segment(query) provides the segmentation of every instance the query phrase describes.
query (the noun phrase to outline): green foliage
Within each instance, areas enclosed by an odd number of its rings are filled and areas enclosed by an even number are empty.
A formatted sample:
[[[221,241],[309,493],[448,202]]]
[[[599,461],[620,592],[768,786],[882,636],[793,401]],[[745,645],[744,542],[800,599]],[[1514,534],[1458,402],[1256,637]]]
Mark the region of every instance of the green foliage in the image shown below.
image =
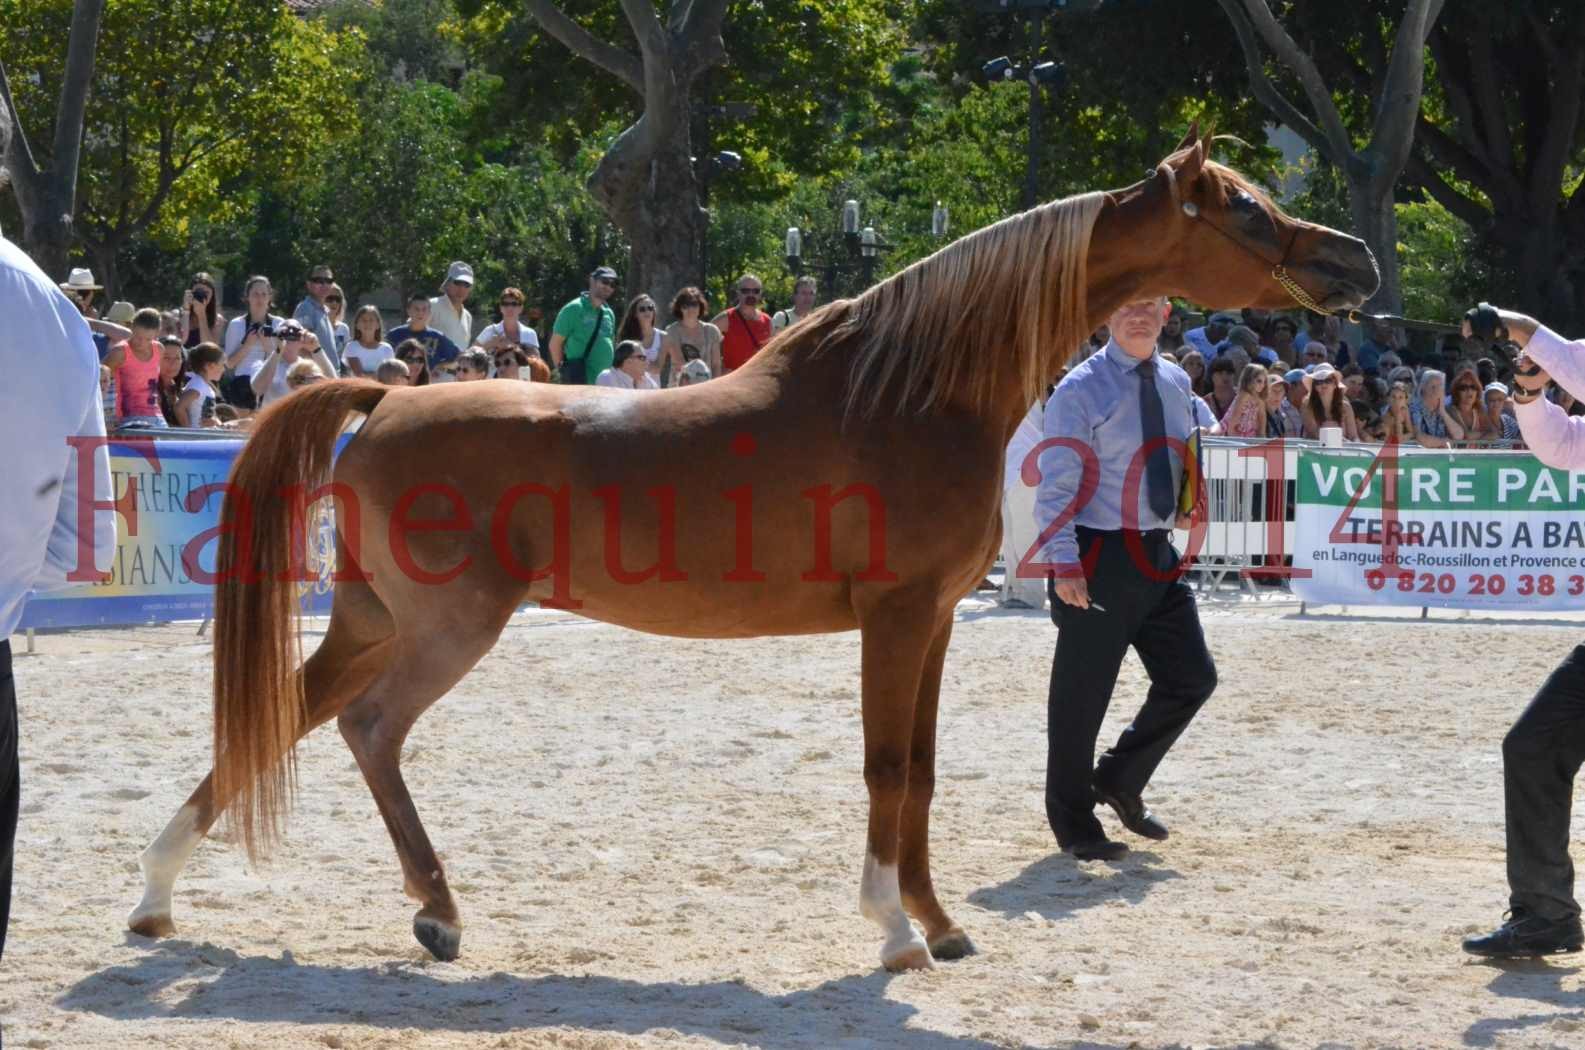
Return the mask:
[[[347,109],[352,41],[290,16],[282,5],[211,0],[108,0],[104,14],[79,171],[78,228],[86,243],[112,252],[146,229],[169,248],[191,241],[193,216],[220,223],[239,217],[250,200],[243,187],[255,182],[289,183],[321,171],[338,136],[348,130],[338,120]],[[72,0],[0,0],[0,56],[11,70],[28,72],[12,80],[35,147],[53,141],[52,119],[63,70]]]
[[[1493,276],[1469,228],[1436,202],[1429,201],[1397,205],[1399,241],[1398,252],[1405,316],[1439,320],[1460,317],[1470,303],[1491,296]]]

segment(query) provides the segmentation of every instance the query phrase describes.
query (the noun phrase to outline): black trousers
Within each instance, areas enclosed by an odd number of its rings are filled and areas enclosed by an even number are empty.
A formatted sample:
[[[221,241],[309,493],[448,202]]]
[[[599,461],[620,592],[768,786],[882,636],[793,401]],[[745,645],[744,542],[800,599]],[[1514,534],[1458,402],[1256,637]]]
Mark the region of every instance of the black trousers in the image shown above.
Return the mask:
[[[1052,619],[1059,629],[1048,698],[1048,761],[1045,798],[1049,822],[1060,846],[1102,834],[1094,813],[1093,784],[1124,794],[1141,795],[1158,765],[1216,687],[1216,671],[1204,639],[1192,592],[1176,575],[1179,560],[1166,531],[1133,534],[1134,545],[1123,532],[1101,532],[1080,527],[1076,531],[1092,604],[1088,611],[1065,604],[1051,591]],[[1143,706],[1115,744],[1095,762],[1096,739],[1110,703],[1123,658],[1132,644],[1152,681]]]
[[[3,957],[10,908],[15,837],[19,806],[19,771],[16,697],[12,666],[12,657],[9,639],[0,640],[0,957]]]
[[[1508,876],[1511,890],[1510,906],[1553,920],[1577,916],[1582,912],[1573,895],[1574,869],[1568,852],[1574,779],[1585,758],[1585,647],[1577,647],[1551,674],[1503,741]]]

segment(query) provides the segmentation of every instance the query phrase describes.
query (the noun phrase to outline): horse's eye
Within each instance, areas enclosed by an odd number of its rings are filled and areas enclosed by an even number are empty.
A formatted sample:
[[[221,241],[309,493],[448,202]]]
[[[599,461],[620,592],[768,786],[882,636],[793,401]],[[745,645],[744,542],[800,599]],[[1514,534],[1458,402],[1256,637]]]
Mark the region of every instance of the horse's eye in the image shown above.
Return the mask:
[[[1241,190],[1237,190],[1232,197],[1232,203],[1235,208],[1245,211],[1256,209],[1258,205],[1255,199],[1248,192]]]

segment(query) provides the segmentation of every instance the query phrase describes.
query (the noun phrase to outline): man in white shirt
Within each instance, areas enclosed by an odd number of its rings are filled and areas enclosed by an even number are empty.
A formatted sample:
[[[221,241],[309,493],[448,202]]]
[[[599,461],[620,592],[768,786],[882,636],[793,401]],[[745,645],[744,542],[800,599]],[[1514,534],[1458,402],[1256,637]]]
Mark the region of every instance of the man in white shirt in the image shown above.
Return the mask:
[[[0,447],[7,453],[0,481],[10,498],[0,516],[0,955],[3,951],[10,904],[14,843],[19,801],[16,705],[9,636],[17,627],[29,592],[99,578],[97,567],[110,565],[116,538],[111,511],[80,511],[80,502],[112,498],[108,451],[102,443],[80,449],[68,443],[71,438],[103,438],[105,433],[100,393],[98,356],[82,313],[20,249],[0,235],[0,366],[7,376],[6,409],[0,413]],[[0,161],[5,157],[12,127],[5,106],[0,106]],[[86,535],[78,531],[84,522],[91,527]]]
[[[457,261],[450,264],[442,290],[443,295],[430,299],[431,309],[430,326],[443,334],[459,348],[465,349],[473,345],[473,318],[465,303],[471,293],[474,281],[474,275],[470,265],[464,262]]]
[[[817,284],[814,277],[806,275],[795,280],[791,307],[776,312],[772,319],[773,332],[778,332],[803,320],[813,311],[817,294]]]

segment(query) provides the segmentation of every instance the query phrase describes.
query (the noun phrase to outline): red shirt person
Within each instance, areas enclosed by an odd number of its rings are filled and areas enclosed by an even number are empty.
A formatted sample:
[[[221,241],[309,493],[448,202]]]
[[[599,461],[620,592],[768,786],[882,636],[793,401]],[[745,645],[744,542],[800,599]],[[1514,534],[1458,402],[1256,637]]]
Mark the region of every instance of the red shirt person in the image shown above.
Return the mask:
[[[722,355],[724,372],[729,373],[742,366],[769,341],[772,335],[772,318],[760,309],[763,293],[762,282],[754,274],[743,274],[737,285],[738,299],[735,307],[718,315],[713,322],[723,335]]]

